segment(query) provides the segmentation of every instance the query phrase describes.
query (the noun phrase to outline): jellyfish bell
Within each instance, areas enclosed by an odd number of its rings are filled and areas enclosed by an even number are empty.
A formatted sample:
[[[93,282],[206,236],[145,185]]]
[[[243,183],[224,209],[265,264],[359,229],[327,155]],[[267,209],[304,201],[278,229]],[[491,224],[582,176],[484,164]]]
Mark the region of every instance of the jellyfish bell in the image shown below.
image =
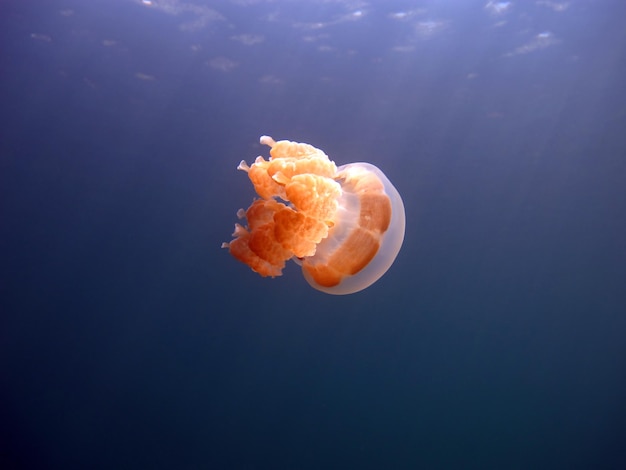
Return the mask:
[[[405,228],[405,212],[401,196],[380,169],[368,163],[353,163],[337,167],[324,152],[308,144],[276,140],[264,135],[259,141],[271,147],[269,161],[259,156],[250,167],[243,160],[237,168],[247,172],[260,199],[254,201],[247,211],[238,211],[239,219],[247,219],[247,228],[236,223],[233,241],[222,245],[237,259],[243,262],[260,275],[273,277],[281,275],[286,261],[292,259],[301,266],[304,277],[311,286],[325,293],[339,295],[354,293],[367,288],[379,279],[392,265],[402,245]]]
[[[319,243],[315,254],[302,260],[303,275],[310,285],[320,291],[338,295],[354,293],[367,288],[383,276],[396,259],[403,242],[405,231],[405,212],[403,202],[399,193],[382,171],[372,164],[360,162],[340,166],[337,171],[337,177],[342,189],[335,224],[329,232],[328,236]]]

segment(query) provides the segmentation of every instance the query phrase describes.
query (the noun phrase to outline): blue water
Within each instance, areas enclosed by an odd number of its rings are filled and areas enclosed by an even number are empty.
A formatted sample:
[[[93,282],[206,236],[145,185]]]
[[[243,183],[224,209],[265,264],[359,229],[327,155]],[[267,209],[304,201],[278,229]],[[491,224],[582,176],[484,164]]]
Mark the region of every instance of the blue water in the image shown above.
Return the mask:
[[[0,469],[124,469],[519,468],[626,468],[626,28],[626,4],[620,0],[513,2],[461,0],[407,1],[4,0],[0,12]],[[408,223],[403,249],[389,272],[368,290],[349,296],[328,296],[310,288],[293,262],[279,279],[262,279],[219,247],[230,238],[237,212],[255,197],[245,174],[235,167],[268,152],[257,143],[262,134],[310,143],[324,150],[338,165],[363,160],[381,168],[403,196]]]

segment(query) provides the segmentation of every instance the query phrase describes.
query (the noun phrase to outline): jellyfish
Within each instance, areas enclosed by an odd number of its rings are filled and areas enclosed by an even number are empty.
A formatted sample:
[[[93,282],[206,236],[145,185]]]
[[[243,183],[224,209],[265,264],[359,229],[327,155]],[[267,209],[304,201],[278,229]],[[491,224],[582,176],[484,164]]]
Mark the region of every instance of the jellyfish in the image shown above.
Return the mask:
[[[300,265],[306,281],[315,289],[329,294],[340,295],[355,293],[372,285],[391,267],[403,243],[405,228],[405,214],[403,202],[399,193],[380,169],[369,163],[353,163],[337,167],[323,151],[308,144],[283,140],[277,142],[269,136],[261,136],[260,143],[271,147],[269,161],[259,156],[251,166],[242,160],[237,169],[246,171],[259,197],[246,210],[240,209],[237,213],[239,220],[247,220],[247,226],[236,223],[232,242],[221,244],[238,260],[246,264],[254,271],[264,277],[280,277],[288,259]]]

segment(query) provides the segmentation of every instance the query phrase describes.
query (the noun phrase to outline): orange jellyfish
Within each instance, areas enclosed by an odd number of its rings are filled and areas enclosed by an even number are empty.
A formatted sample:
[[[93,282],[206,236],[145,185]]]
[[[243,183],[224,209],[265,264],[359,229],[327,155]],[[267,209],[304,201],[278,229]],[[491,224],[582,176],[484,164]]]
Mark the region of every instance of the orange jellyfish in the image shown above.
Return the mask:
[[[260,156],[249,166],[242,160],[237,169],[246,171],[260,199],[255,200],[247,210],[240,209],[237,214],[240,219],[247,219],[247,227],[236,224],[232,242],[221,244],[237,259],[262,276],[280,276],[287,260],[292,259],[301,266],[304,277],[312,287],[328,294],[342,295],[361,291],[376,282],[392,265],[403,243],[405,228],[405,214],[403,202],[397,190],[378,168],[368,163],[354,163],[337,167],[323,151],[308,144],[283,140],[277,142],[268,136],[261,136],[260,142],[271,147],[269,161]]]

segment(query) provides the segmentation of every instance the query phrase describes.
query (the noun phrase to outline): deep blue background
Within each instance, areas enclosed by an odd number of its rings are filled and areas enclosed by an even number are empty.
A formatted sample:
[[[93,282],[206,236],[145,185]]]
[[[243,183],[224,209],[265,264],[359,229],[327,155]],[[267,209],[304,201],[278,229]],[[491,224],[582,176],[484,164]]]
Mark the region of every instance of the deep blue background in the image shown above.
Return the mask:
[[[0,6],[0,460],[1,468],[243,468],[247,469],[392,468],[626,468],[626,28],[626,4],[620,0],[544,2],[428,1],[152,1],[5,0]],[[384,170],[403,196],[407,213],[406,241],[396,263],[378,283],[359,294],[334,298],[311,289],[293,264],[280,279],[262,279],[219,248],[229,240],[237,209],[249,205],[254,193],[237,163],[268,152],[257,143],[261,134],[316,144],[340,164],[367,160]]]

